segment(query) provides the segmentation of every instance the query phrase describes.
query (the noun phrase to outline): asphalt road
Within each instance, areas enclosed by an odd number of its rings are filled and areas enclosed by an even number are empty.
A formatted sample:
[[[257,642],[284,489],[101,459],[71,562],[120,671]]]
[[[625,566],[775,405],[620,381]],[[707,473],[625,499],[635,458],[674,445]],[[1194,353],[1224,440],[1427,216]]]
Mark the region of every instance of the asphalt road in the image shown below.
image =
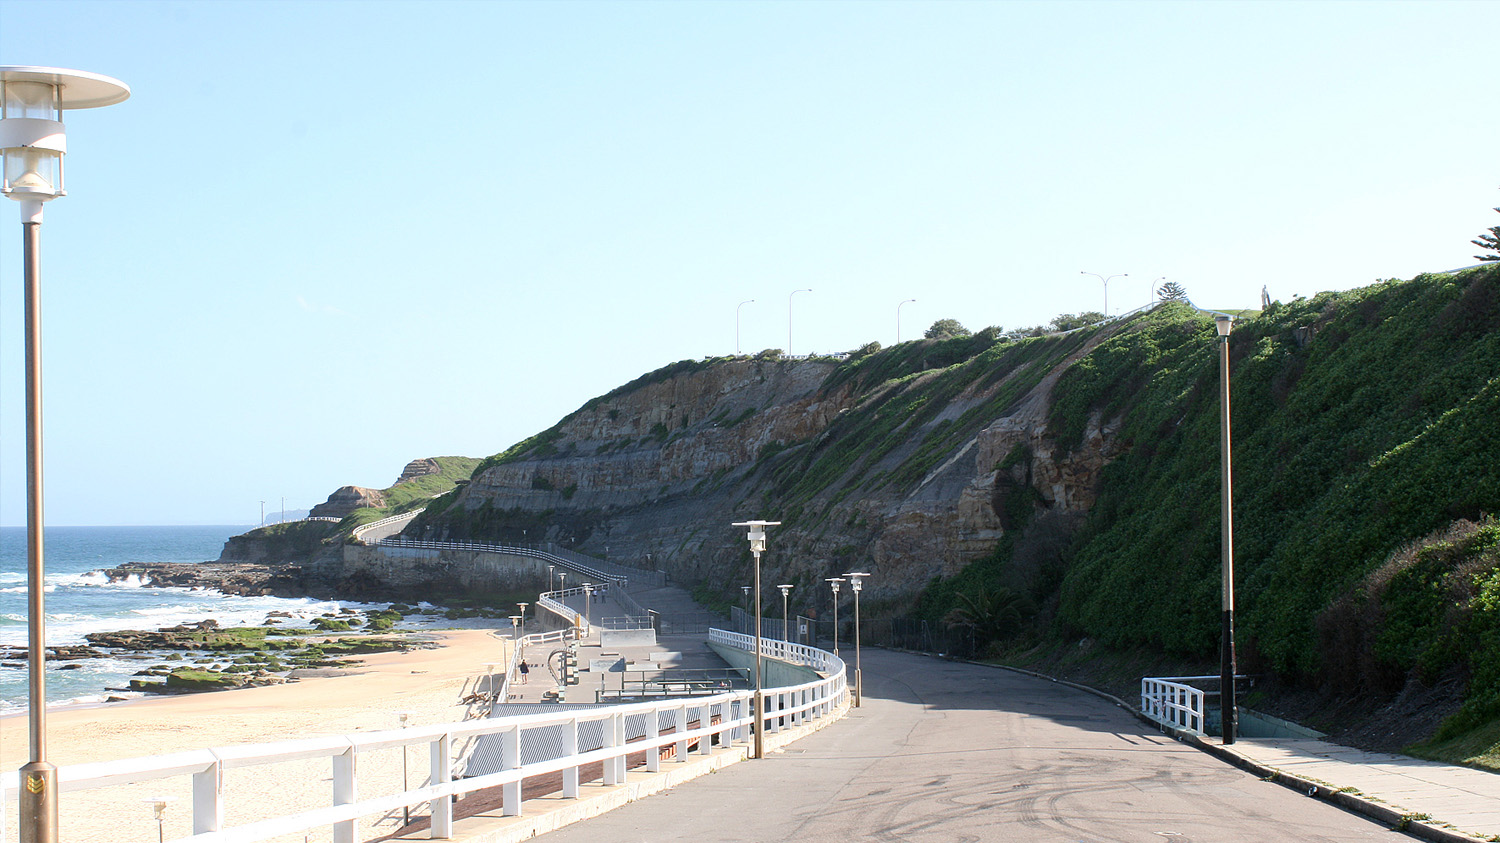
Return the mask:
[[[866,700],[844,720],[759,762],[744,762],[600,816],[542,836],[549,843],[657,843],[688,840],[694,843],[900,841],[955,843],[967,841],[1084,841],[1091,843],[1222,841],[1342,841],[1407,839],[1367,820],[1238,770],[1153,732],[1125,711],[1093,695],[1012,672],[871,649],[864,653]]]

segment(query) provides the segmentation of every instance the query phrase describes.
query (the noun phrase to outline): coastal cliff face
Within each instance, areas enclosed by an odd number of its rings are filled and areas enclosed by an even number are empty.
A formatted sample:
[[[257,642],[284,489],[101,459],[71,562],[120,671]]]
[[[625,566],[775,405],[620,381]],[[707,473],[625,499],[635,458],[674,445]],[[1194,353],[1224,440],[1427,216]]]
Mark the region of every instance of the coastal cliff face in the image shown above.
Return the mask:
[[[1027,520],[1017,509],[1085,510],[1094,502],[1101,469],[1115,452],[1111,425],[1094,418],[1080,446],[1060,450],[1047,432],[1048,395],[1060,372],[1110,332],[1013,342],[990,338],[914,342],[862,359],[726,359],[675,364],[591,402],[548,431],[481,465],[468,485],[437,501],[404,532],[407,536],[446,540],[551,541],[615,561],[664,571],[685,582],[704,584],[726,596],[737,595],[748,553],[742,532],[730,523],[757,518],[782,521],[764,561],[763,578],[794,584],[810,597],[827,589],[822,580],[859,567],[879,570],[866,598],[911,601],[934,575],[949,575],[993,549],[1007,529]],[[887,378],[891,361],[920,372],[916,378]]]
[[[317,505],[310,510],[309,517],[325,517],[344,518],[361,508],[379,508],[385,506],[385,496],[381,491],[357,486],[344,486],[332,493],[324,503]]]

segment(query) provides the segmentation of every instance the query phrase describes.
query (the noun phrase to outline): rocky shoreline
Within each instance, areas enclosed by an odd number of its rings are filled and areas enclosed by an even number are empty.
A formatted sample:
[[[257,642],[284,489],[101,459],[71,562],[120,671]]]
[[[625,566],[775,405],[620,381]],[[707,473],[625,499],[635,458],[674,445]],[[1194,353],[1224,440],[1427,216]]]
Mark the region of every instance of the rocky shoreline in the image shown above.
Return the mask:
[[[269,596],[289,598],[326,596],[312,593],[307,585],[303,567],[299,564],[237,561],[215,561],[196,563],[125,563],[102,572],[112,583],[137,578],[148,587],[173,587],[211,589],[234,596]]]

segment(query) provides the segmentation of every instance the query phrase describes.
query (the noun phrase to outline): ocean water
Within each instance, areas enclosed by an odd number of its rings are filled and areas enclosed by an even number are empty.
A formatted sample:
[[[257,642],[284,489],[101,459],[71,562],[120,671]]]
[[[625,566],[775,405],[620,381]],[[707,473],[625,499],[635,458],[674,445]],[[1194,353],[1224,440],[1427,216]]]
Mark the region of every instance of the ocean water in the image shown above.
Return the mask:
[[[222,626],[259,625],[271,611],[286,611],[307,619],[344,607],[374,608],[368,604],[268,597],[235,597],[210,590],[144,587],[139,581],[110,583],[101,571],[126,562],[162,562],[195,563],[217,559],[226,539],[250,528],[233,526],[172,526],[164,527],[47,527],[44,544],[46,645],[84,644],[86,633],[127,629],[153,629],[212,618]],[[108,696],[139,696],[107,690],[126,687],[135,672],[161,661],[106,658],[63,662],[49,659],[47,674],[47,704],[100,702]],[[27,647],[26,530],[20,527],[0,527],[0,649]],[[27,671],[23,660],[0,665],[0,716],[23,712],[27,704]],[[63,665],[80,665],[63,671]]]

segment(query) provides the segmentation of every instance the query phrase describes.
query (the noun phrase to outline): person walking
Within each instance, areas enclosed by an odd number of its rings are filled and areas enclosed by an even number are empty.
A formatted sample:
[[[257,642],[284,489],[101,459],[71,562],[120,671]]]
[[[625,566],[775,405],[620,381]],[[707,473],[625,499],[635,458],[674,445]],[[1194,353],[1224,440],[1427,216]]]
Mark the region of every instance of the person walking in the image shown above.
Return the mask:
[[[521,679],[521,684],[527,684],[528,681],[529,667],[528,663],[523,659],[519,664],[519,671]]]

